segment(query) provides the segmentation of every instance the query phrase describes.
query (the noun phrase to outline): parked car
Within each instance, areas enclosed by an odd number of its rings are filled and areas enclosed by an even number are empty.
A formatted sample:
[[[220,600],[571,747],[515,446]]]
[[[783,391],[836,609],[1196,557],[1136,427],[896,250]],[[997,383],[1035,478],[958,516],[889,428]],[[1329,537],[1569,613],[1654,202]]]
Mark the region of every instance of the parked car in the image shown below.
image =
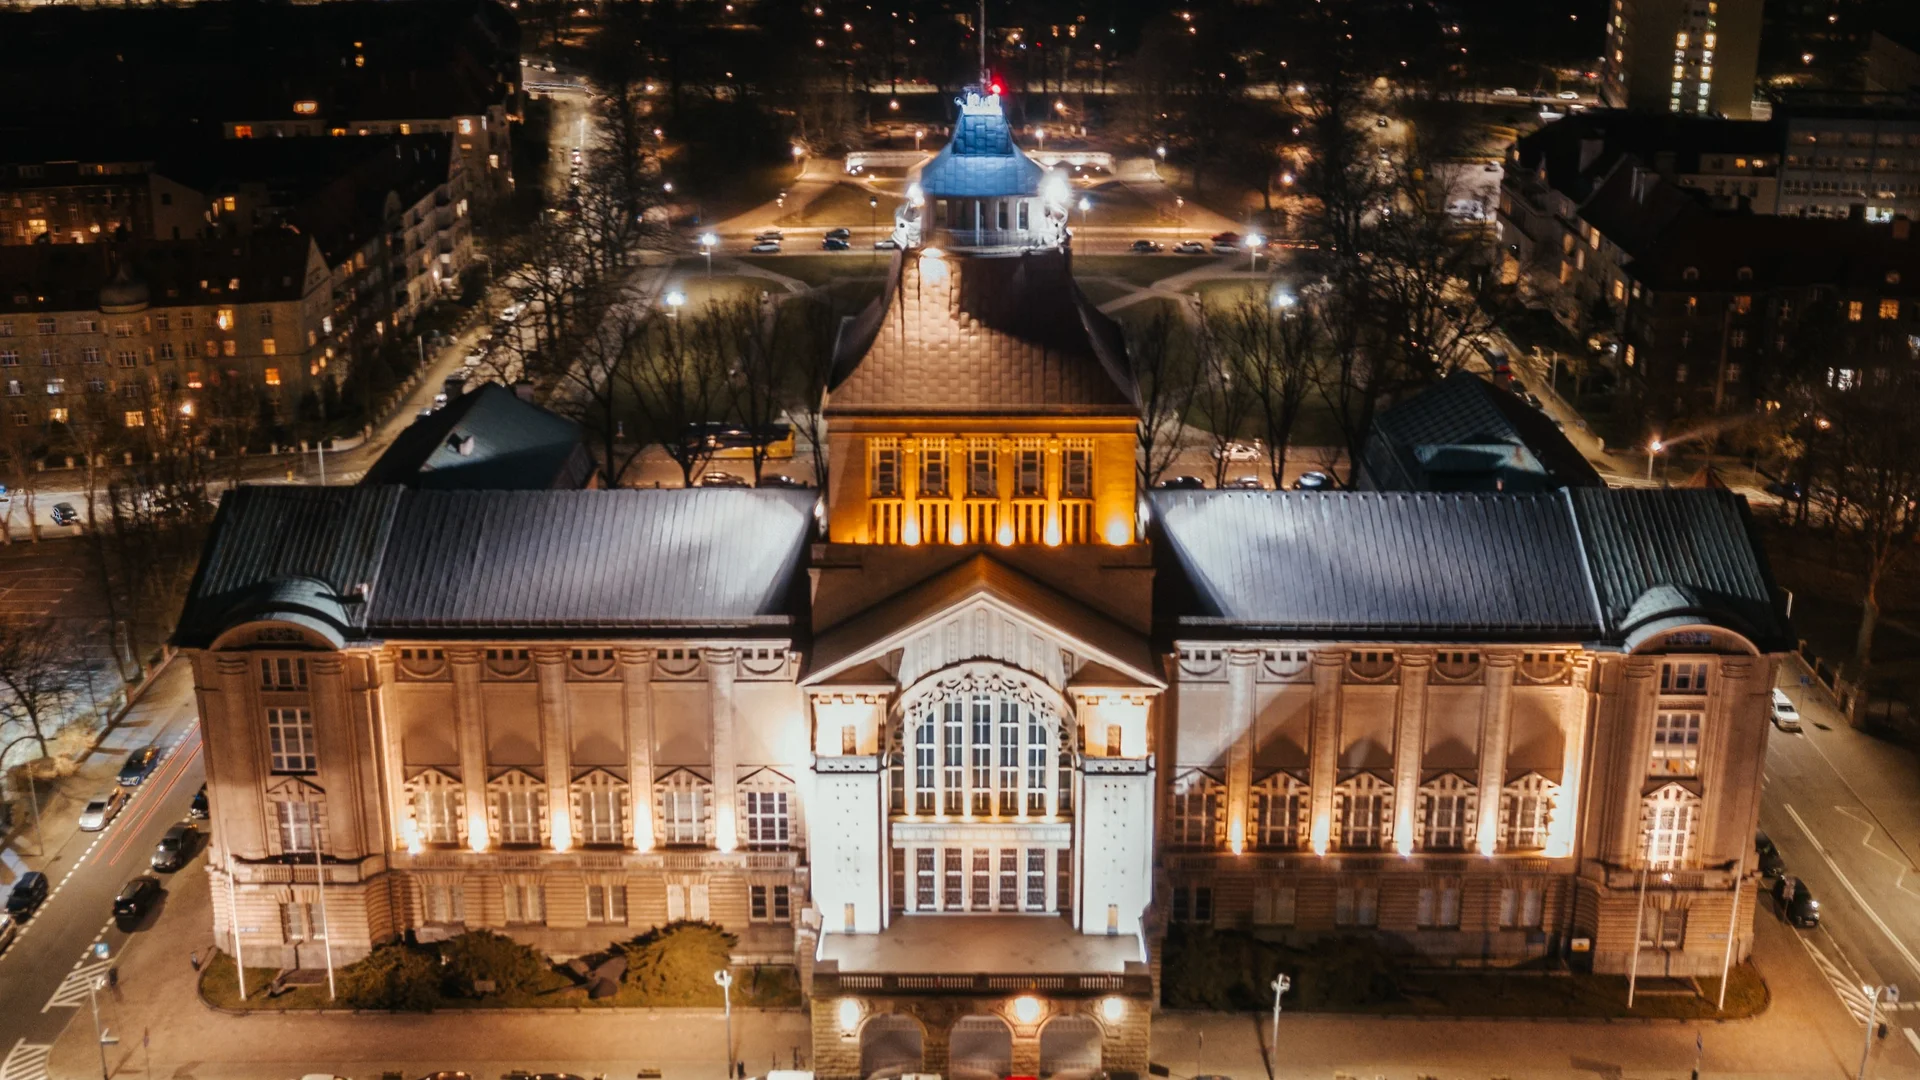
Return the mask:
[[[1220,487],[1224,490],[1230,489],[1237,490],[1265,490],[1265,485],[1258,476],[1241,476],[1227,479]]]
[[[1219,245],[1223,244],[1238,247],[1242,242],[1241,234],[1228,231],[1213,235],[1210,239],[1213,244]]]
[[[750,253],[761,254],[776,254],[782,251],[780,240],[762,240],[754,243],[750,248]]]
[[[1211,247],[1211,253],[1218,255],[1228,255],[1238,253],[1241,249],[1237,244],[1220,242],[1214,242]]]
[[[51,512],[51,517],[55,525],[62,526],[69,526],[78,523],[80,516],[72,504],[64,502],[60,502],[53,505]]]
[[[751,482],[744,477],[726,472],[706,472],[696,481],[699,487],[751,487]]]
[[[137,921],[148,913],[161,896],[163,890],[159,880],[149,876],[142,876],[129,880],[113,901],[113,917],[124,926]]]
[[[150,865],[153,870],[163,872],[177,871],[191,859],[197,846],[199,831],[193,824],[182,822],[171,826],[158,843],[150,859]]]
[[[829,239],[850,240],[851,236],[851,232],[849,228],[843,227],[836,227],[825,232],[825,237]]]
[[[1800,716],[1795,705],[1782,690],[1777,688],[1772,691],[1771,716],[1774,725],[1784,733],[1801,733],[1801,725]]]
[[[1542,401],[1536,394],[1529,392],[1523,392],[1521,395],[1533,409],[1544,411],[1544,405]]]
[[[203,782],[190,803],[188,814],[188,819],[198,821],[207,820],[210,816],[210,809],[206,786]]]
[[[99,831],[105,828],[124,807],[128,797],[124,790],[116,786],[93,799],[84,808],[79,818],[78,827],[81,831]]]
[[[1519,97],[1519,91],[1513,87],[1500,87],[1493,91],[1493,95],[1499,97]]]
[[[432,403],[431,410],[436,411],[446,406],[449,400],[448,394],[444,392],[440,392],[435,395]]]
[[[149,775],[158,761],[159,753],[157,748],[150,746],[133,751],[127,758],[118,772],[117,779],[118,784],[124,787],[136,787]]]
[[[1783,858],[1769,836],[1763,830],[1755,833],[1755,848],[1757,855],[1757,866],[1763,877],[1778,878],[1785,875],[1786,869]]]
[[[850,251],[850,243],[845,238],[828,237],[822,241],[822,250],[833,251]]]
[[[524,313],[526,306],[524,302],[510,303],[499,315],[499,322],[510,324],[516,321]]]
[[[1130,249],[1132,252],[1145,254],[1152,253],[1157,253],[1163,250],[1163,245],[1154,241],[1143,239],[1133,241]]]
[[[1223,457],[1230,462],[1247,462],[1260,460],[1264,455],[1264,451],[1258,439],[1249,441],[1233,441],[1223,447],[1217,446],[1209,451],[1210,456],[1217,460]]]
[[[1307,491],[1317,491],[1330,489],[1332,485],[1332,479],[1328,474],[1318,471],[1308,471],[1296,478],[1292,486],[1294,490]]]
[[[49,881],[45,874],[39,871],[29,871],[21,876],[8,895],[5,908],[7,914],[17,920],[24,919],[33,914],[46,898],[49,891]]]
[[[1197,240],[1180,242],[1173,250],[1177,254],[1205,254],[1208,246]]]
[[[899,246],[896,240],[891,237],[884,237],[873,241],[873,248],[876,250],[896,250]]]
[[[1560,91],[1556,96],[1558,99],[1566,101],[1578,101],[1579,95],[1576,91]]]
[[[1802,928],[1816,928],[1820,922],[1820,905],[1803,881],[1795,877],[1783,875],[1775,883],[1773,893],[1782,917],[1791,925]]]
[[[1797,482],[1781,480],[1768,483],[1763,489],[1768,493],[1787,501],[1801,501],[1805,495],[1804,486]]]
[[[463,359],[463,365],[467,367],[475,367],[488,357],[489,353],[488,349],[482,345],[478,345],[469,351]]]
[[[778,229],[768,229],[755,234],[754,239],[757,242],[762,242],[769,241],[777,243],[783,240],[783,232]]]
[[[1167,490],[1203,490],[1207,486],[1201,478],[1188,475],[1181,475],[1163,478],[1154,485],[1156,489]]]

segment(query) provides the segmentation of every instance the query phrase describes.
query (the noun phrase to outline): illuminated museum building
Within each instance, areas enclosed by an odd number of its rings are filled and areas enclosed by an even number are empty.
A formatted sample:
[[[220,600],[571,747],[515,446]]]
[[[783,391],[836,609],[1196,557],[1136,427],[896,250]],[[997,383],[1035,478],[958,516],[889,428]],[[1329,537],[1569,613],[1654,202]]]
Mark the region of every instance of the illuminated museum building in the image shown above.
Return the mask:
[[[336,963],[395,935],[494,927],[562,956],[592,951],[671,919],[712,919],[740,935],[739,960],[798,963],[813,1001],[815,1071],[832,1078],[931,1072],[961,1077],[1144,1070],[1161,941],[1178,922],[1253,929],[1279,939],[1359,932],[1432,959],[1501,963],[1564,952],[1606,971],[1711,972],[1748,951],[1755,876],[1749,861],[1775,662],[1789,642],[1742,500],[1723,491],[1563,490],[1540,494],[1152,492],[1136,490],[1135,398],[1117,329],[1074,288],[1062,233],[1064,198],[1012,143],[995,98],[966,103],[953,143],[920,171],[883,296],[841,331],[827,403],[832,493],[730,489],[588,491],[245,487],[227,496],[178,634],[192,658],[209,753],[216,936],[253,965],[322,965],[316,843]]]

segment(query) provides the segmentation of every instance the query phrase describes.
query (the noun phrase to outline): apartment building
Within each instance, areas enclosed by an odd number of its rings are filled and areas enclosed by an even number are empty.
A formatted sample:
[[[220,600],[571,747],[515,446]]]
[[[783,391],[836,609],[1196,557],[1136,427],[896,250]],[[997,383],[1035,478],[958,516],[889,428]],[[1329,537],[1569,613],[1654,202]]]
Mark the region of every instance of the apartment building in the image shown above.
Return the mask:
[[[1750,116],[1755,93],[1763,0],[1610,0],[1601,65],[1601,99],[1609,107],[1744,120]]]

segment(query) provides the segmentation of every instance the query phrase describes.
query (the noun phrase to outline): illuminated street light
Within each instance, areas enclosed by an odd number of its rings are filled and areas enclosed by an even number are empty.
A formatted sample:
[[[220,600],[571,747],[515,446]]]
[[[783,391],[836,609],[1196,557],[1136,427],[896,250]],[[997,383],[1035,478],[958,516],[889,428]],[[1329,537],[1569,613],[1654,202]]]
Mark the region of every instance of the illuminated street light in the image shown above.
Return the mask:
[[[700,235],[699,242],[707,261],[707,275],[711,280],[712,274],[712,251],[719,241],[717,235],[712,232],[707,232]]]
[[[916,142],[916,151],[921,150],[921,143],[925,133],[924,129],[916,129],[914,135]]]
[[[1653,478],[1653,466],[1655,456],[1663,452],[1666,445],[1658,438],[1654,438],[1649,442],[1647,450],[1647,468],[1646,479],[1650,482]]]
[[[1265,242],[1265,238],[1255,232],[1246,238],[1249,254],[1249,267],[1250,271],[1257,269],[1257,260],[1260,248]]]
[[[670,317],[677,318],[680,308],[685,305],[687,299],[684,293],[678,290],[673,290],[666,294],[665,301],[668,306]]]

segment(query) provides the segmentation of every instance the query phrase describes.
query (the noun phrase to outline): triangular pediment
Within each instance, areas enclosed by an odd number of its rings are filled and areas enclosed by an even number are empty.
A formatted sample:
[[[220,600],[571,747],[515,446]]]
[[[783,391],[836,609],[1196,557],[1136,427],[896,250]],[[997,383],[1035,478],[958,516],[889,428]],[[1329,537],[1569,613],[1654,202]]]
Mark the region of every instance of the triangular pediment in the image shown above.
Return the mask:
[[[1143,689],[1163,689],[1166,682],[1157,674],[1148,637],[1116,622],[1091,607],[983,553],[899,593],[846,620],[816,638],[812,670],[802,682],[811,686],[832,684],[858,672],[864,680],[889,671],[894,685],[906,687],[925,674],[966,661],[995,660],[1026,671],[1064,691],[1079,670],[1097,664],[1104,685],[1118,678]]]

